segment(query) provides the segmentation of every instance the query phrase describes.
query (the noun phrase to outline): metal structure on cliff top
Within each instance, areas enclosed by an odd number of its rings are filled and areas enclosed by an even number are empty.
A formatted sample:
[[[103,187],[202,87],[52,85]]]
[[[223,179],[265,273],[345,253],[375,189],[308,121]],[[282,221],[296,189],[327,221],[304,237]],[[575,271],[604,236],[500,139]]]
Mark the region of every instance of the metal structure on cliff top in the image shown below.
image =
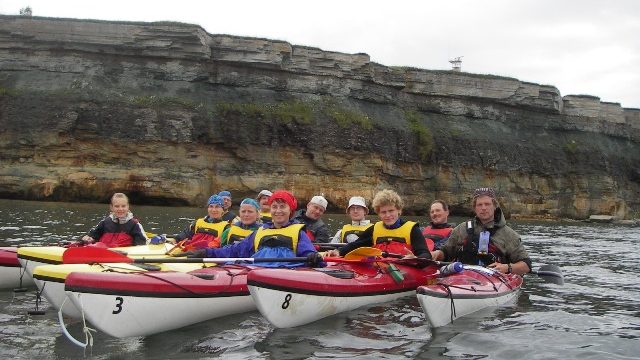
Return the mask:
[[[461,70],[461,66],[462,60],[461,60],[463,56],[460,56],[448,61],[452,64],[452,71],[460,72]]]

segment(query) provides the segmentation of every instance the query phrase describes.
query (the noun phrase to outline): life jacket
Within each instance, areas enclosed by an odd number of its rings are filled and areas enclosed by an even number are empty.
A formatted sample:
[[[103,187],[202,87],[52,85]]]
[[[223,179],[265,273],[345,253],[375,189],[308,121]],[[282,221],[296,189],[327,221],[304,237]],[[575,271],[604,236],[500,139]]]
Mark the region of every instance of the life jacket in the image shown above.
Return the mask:
[[[373,224],[361,225],[359,225],[345,224],[342,228],[341,231],[341,236],[340,240],[341,244],[346,242],[346,237],[351,234],[355,234],[359,237],[365,230],[374,225]]]
[[[201,249],[209,247],[214,248],[220,247],[220,238],[223,232],[229,225],[228,221],[221,220],[217,220],[214,222],[209,222],[205,220],[207,218],[201,218],[196,221],[194,228],[194,235],[183,244],[183,251],[187,251],[195,249]]]
[[[102,243],[108,247],[119,247],[132,246],[134,239],[131,234],[138,225],[139,221],[135,217],[123,224],[116,223],[108,218],[104,220],[104,232],[97,242]]]
[[[495,262],[503,262],[504,255],[495,245],[492,238],[495,233],[499,228],[495,227],[486,230],[490,233],[488,251],[486,254],[479,254],[478,250],[480,234],[475,234],[473,221],[467,221],[467,235],[460,247],[459,245],[456,252],[457,260],[465,264],[479,265],[483,265],[485,266]]]
[[[260,218],[263,223],[270,222],[272,221],[272,217],[270,212],[260,212],[259,217],[260,215]]]
[[[254,230],[255,229],[245,229],[237,225],[233,224],[232,224],[229,229],[228,233],[227,234],[227,245],[233,244],[241,241],[246,237],[251,234]]]
[[[446,227],[433,228],[431,224],[424,228],[422,233],[426,240],[428,249],[432,252],[434,248],[440,248],[445,240],[449,237],[453,229],[451,225],[445,223]]]
[[[399,227],[395,229],[387,229],[382,221],[378,221],[374,226],[372,238],[373,242],[373,246],[387,252],[397,254],[405,255],[412,254],[411,237],[412,228],[418,223],[411,221],[407,221]]]
[[[262,246],[273,247],[283,247],[291,249],[295,255],[297,252],[297,246],[298,244],[300,231],[304,229],[305,224],[293,224],[282,228],[264,228],[262,227],[257,230],[254,241],[254,252],[257,252]]]

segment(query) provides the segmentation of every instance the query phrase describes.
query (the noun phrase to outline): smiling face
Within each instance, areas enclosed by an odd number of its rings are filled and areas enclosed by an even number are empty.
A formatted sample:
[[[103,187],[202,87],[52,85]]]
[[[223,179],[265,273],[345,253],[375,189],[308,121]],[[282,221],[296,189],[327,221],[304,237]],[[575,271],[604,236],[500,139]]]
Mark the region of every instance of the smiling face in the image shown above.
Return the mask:
[[[494,220],[494,216],[496,208],[493,200],[490,196],[486,196],[482,195],[484,196],[480,196],[474,200],[474,211],[478,219],[484,224]]]
[[[127,199],[122,197],[114,197],[111,202],[110,206],[110,210],[114,215],[115,216],[119,218],[123,218],[128,214],[129,210],[129,204]]]
[[[366,210],[364,207],[356,205],[352,205],[348,210],[349,217],[350,217],[352,221],[361,221],[365,218],[366,214]]]
[[[223,207],[217,204],[210,204],[207,209],[209,217],[215,219],[219,219],[223,216],[224,211]]]
[[[291,214],[291,210],[288,204],[282,200],[277,199],[272,202],[270,209],[271,214],[272,218],[272,221],[275,227],[278,228],[282,227],[288,223]]]
[[[397,221],[401,214],[401,211],[393,205],[381,205],[377,212],[381,220],[384,224],[388,226],[393,225]]]
[[[430,217],[431,221],[435,224],[443,224],[447,222],[448,220],[449,212],[448,210],[444,210],[442,203],[436,202],[431,205],[430,212]]]
[[[243,204],[240,206],[239,215],[240,219],[243,225],[250,225],[255,223],[258,219],[259,215],[257,209],[252,205],[247,204]]]

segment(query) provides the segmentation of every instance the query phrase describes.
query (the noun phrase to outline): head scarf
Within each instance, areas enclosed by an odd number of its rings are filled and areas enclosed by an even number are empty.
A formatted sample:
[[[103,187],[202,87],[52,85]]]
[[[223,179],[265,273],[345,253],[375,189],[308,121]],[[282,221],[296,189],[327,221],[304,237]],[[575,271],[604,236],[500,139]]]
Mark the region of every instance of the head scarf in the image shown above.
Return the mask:
[[[246,204],[249,205],[254,206],[258,212],[260,211],[260,207],[259,205],[254,199],[250,198],[246,198],[244,199],[243,199],[240,205],[241,206]]]
[[[217,195],[213,195],[208,199],[207,206],[214,204],[218,205],[222,207],[224,205],[224,201],[221,196]]]
[[[496,198],[495,190],[493,188],[485,187],[484,188],[480,188],[476,189],[475,190],[473,194],[473,199],[475,199],[481,196],[488,196],[493,199],[497,199]]]

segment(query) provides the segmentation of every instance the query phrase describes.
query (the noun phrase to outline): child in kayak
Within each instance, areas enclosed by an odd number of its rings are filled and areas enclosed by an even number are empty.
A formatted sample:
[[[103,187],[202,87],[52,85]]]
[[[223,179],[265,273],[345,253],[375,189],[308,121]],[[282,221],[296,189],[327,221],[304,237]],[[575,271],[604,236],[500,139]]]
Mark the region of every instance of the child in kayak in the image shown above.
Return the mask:
[[[88,235],[84,235],[81,241],[84,245],[89,244],[100,243],[107,247],[119,247],[137,245],[145,245],[148,240],[144,230],[137,218],[135,218],[129,208],[129,198],[123,193],[116,193],[111,197],[110,206],[110,214],[89,231]]]
[[[259,217],[259,211],[260,207],[254,199],[246,198],[240,204],[239,216],[240,220],[234,223],[223,232],[221,239],[221,246],[233,244],[242,240],[260,227],[261,223]]]
[[[427,247],[425,239],[420,230],[418,223],[405,220],[400,218],[403,206],[403,201],[395,191],[386,189],[377,193],[374,198],[372,204],[381,221],[365,230],[356,241],[349,243],[338,250],[331,250],[326,254],[329,256],[343,256],[351,251],[360,247],[375,247],[389,253],[399,254],[410,257],[415,256],[422,258],[431,259],[431,253]]]
[[[221,242],[221,237],[223,233],[230,225],[228,221],[223,220],[224,207],[224,201],[222,197],[214,194],[207,200],[207,211],[208,215],[193,222],[182,232],[172,236],[177,242],[185,240],[182,244],[183,251],[188,251],[196,249],[202,249],[208,247],[219,247]]]
[[[295,223],[291,219],[297,206],[297,200],[289,191],[279,190],[274,192],[270,198],[272,221],[264,224],[241,241],[221,248],[208,248],[175,255],[199,258],[201,257],[244,258],[248,257],[261,258],[276,258],[307,257],[307,261],[303,263],[279,262],[260,262],[259,266],[270,267],[293,267],[305,265],[312,266],[322,265],[322,258],[318,253],[304,230],[304,224]]]
[[[364,231],[370,227],[373,226],[369,220],[365,218],[369,211],[364,198],[359,196],[355,196],[350,198],[346,212],[350,218],[351,222],[350,224],[346,224],[336,233],[330,243],[349,243],[355,241],[362,233]]]

